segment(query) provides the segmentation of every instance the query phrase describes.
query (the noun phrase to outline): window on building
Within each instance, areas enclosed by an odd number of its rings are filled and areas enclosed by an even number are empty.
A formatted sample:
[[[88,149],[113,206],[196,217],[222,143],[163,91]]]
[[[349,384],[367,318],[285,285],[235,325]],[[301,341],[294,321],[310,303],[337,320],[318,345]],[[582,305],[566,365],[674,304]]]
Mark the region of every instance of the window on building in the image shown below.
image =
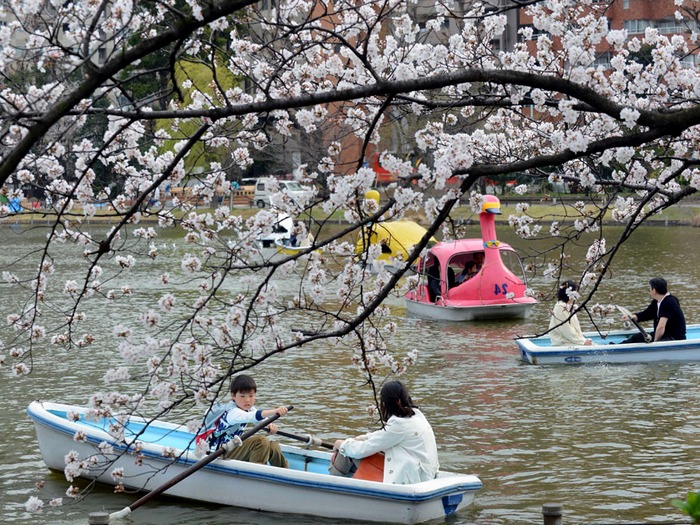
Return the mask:
[[[531,28],[532,30],[532,37],[535,38],[540,35],[544,34],[548,34],[548,32],[547,31],[538,29],[531,24],[525,24],[520,27],[523,28]],[[520,41],[524,41],[525,37],[523,35],[520,31],[519,38]]]
[[[685,68],[695,68],[697,55],[691,54],[689,54],[681,58],[681,66]]]
[[[610,69],[610,65],[611,55],[608,51],[603,53],[597,54],[593,64],[594,67],[598,67],[600,66],[606,69]]]
[[[658,28],[659,32],[663,34],[676,34],[685,32],[685,28],[679,25],[675,19],[668,20],[660,20],[656,21],[655,27]]]
[[[425,29],[428,21],[435,18],[435,14],[434,9],[428,8],[426,6],[417,4],[409,9],[409,15],[413,21],[413,22],[417,24],[420,29]],[[450,21],[448,19],[444,19],[443,24]]]
[[[648,20],[624,20],[624,28],[631,34],[635,34],[644,33],[647,27],[653,27],[652,21]]]
[[[630,0],[623,0],[623,9],[629,9],[630,7]]]

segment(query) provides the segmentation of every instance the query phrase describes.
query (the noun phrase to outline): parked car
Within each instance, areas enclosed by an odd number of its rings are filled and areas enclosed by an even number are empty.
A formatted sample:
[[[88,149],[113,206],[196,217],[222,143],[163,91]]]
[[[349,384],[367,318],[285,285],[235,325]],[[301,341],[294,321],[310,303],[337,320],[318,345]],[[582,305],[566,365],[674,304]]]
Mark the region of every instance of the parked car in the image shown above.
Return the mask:
[[[275,186],[273,180],[268,178],[258,179],[256,186],[254,200],[258,208],[265,208],[266,206],[270,206],[270,197],[271,195],[280,191],[286,191],[292,198],[303,195],[306,192],[310,190],[303,186],[297,181],[281,180],[276,181],[279,188],[271,189]]]

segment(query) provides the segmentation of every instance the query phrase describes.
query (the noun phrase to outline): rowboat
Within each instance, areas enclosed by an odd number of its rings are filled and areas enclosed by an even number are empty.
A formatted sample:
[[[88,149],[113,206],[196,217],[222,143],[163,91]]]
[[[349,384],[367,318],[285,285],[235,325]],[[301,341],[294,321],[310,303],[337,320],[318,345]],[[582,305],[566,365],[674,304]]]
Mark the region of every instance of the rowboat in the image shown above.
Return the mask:
[[[523,319],[529,317],[537,301],[528,295],[526,283],[512,272],[510,268],[518,268],[524,276],[522,261],[512,247],[497,240],[494,214],[500,214],[500,200],[492,195],[484,196],[480,215],[481,237],[441,242],[434,245],[418,264],[419,280],[415,288],[408,291],[404,296],[407,314],[429,319],[449,321],[467,321],[493,319]],[[483,260],[482,266],[462,281],[458,278],[471,263],[476,264]]]
[[[681,361],[700,361],[700,325],[687,325],[686,330],[687,340],[665,341],[649,343],[641,343],[619,344],[627,337],[637,330],[624,330],[612,331],[602,336],[595,332],[584,333],[585,337],[592,340],[593,344],[586,346],[552,346],[549,336],[530,338],[526,337],[515,339],[523,362],[536,365],[564,365],[622,363],[639,363]]]
[[[260,250],[272,249],[274,252],[276,241],[289,242],[294,225],[294,220],[289,215],[283,214],[278,214],[276,223],[274,225],[271,232],[264,235],[259,235],[256,239],[256,244]]]
[[[300,514],[346,520],[414,524],[451,515],[470,504],[482,484],[477,476],[442,472],[433,480],[414,484],[398,485],[328,475],[331,453],[285,445],[280,445],[291,466],[288,470],[271,466],[218,458],[165,491],[166,495],[199,501],[267,511]],[[194,435],[183,426],[158,420],[150,421],[132,415],[121,425],[115,418],[93,417],[88,409],[70,405],[45,402],[32,402],[26,411],[34,423],[42,458],[50,469],[65,471],[67,454],[86,461],[79,476],[112,485],[117,484],[111,474],[117,469],[122,469],[118,480],[127,488],[146,492],[156,489],[198,461],[194,451]],[[121,428],[123,435],[119,437],[112,436],[115,428]]]
[[[277,239],[274,243],[278,254],[283,255],[292,256],[297,254],[308,250],[312,247],[310,244],[306,245],[298,246],[291,246],[287,240],[283,239]],[[317,252],[319,253],[322,251],[318,248]]]

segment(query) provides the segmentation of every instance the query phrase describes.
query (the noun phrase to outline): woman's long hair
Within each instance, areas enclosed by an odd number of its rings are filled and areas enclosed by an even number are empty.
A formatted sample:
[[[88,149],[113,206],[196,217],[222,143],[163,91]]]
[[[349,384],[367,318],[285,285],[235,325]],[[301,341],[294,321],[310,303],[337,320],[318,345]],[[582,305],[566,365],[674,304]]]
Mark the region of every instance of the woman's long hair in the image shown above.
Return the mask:
[[[415,416],[414,408],[419,408],[413,402],[405,385],[399,381],[390,381],[382,387],[380,395],[380,414],[382,421],[386,422],[392,416],[405,418]]]
[[[568,291],[576,292],[578,289],[578,285],[574,281],[568,280],[561,283],[557,292],[557,296],[558,300],[565,303],[569,303],[570,297]]]

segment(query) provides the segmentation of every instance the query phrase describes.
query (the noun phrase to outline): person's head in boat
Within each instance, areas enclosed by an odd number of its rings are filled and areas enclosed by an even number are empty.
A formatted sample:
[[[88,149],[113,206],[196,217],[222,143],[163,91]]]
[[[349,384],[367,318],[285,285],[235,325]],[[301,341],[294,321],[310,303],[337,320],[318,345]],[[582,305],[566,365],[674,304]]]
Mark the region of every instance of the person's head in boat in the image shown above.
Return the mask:
[[[257,386],[256,382],[250,375],[240,374],[233,379],[230,387],[232,399],[237,406],[246,411],[255,405]]]
[[[656,291],[656,293],[662,296],[666,295],[668,292],[668,286],[666,280],[662,278],[658,277],[650,279],[649,284],[650,288]]]
[[[471,260],[472,261],[466,261],[463,269],[457,279],[457,283],[461,283],[475,276],[477,272],[477,266],[475,261]]]
[[[380,413],[381,417],[384,422],[388,421],[391,416],[402,417],[400,418],[409,417],[415,415],[413,408],[419,408],[413,402],[407,389],[403,383],[399,381],[390,381],[382,387],[380,395]]]
[[[485,256],[484,252],[475,252],[473,256],[473,259],[476,265],[476,270],[480,270],[483,265],[485,257]]]
[[[574,299],[578,295],[574,293],[578,291],[578,285],[575,281],[567,280],[560,284],[559,288],[557,292],[557,300],[563,302],[568,303]]]

